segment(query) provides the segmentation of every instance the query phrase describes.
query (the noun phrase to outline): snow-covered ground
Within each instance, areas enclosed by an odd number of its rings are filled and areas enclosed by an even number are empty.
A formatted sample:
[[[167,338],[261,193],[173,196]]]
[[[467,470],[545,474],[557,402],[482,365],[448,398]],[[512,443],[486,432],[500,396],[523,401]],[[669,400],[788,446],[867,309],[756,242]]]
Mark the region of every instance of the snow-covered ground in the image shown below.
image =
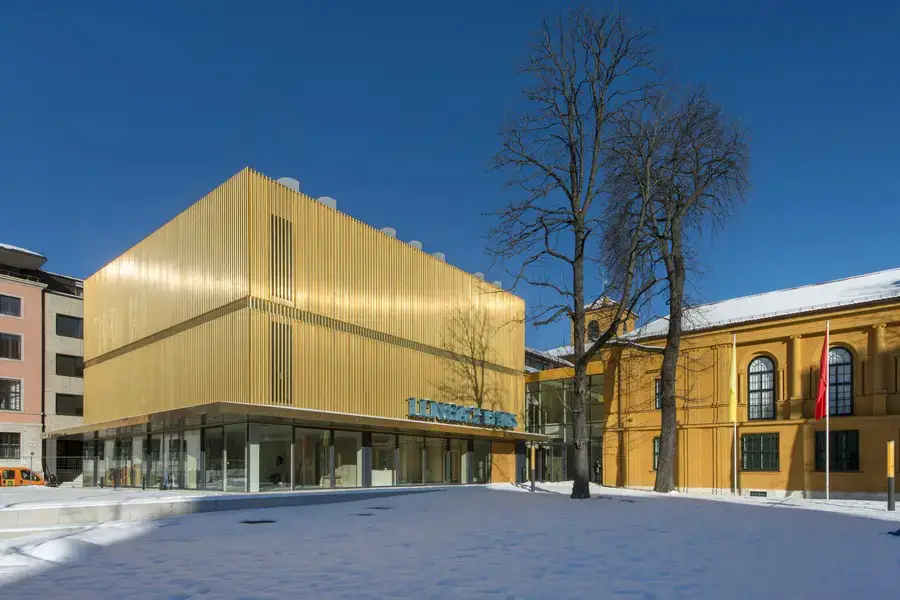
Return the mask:
[[[0,595],[14,589],[15,598],[458,598],[695,598],[699,599],[898,598],[900,538],[888,534],[897,527],[890,522],[811,510],[787,510],[742,501],[728,502],[602,489],[589,501],[572,501],[558,493],[513,493],[474,486],[427,493],[325,505],[202,514],[161,521],[94,526],[75,533],[0,541]],[[244,524],[242,520],[271,520],[275,523]],[[567,492],[565,484],[548,487]]]
[[[787,498],[764,498],[743,496],[684,493],[673,492],[670,496],[665,496],[649,491],[604,487],[591,484],[592,494],[610,496],[663,498],[668,497],[676,497],[695,500],[734,503],[753,506],[804,509],[852,515],[891,521],[900,521],[900,512],[888,512],[885,501]],[[567,482],[543,483],[536,484],[536,491],[567,495],[572,491],[572,481]],[[515,486],[508,484],[488,484],[489,489],[504,491],[517,491],[530,492],[530,484]]]

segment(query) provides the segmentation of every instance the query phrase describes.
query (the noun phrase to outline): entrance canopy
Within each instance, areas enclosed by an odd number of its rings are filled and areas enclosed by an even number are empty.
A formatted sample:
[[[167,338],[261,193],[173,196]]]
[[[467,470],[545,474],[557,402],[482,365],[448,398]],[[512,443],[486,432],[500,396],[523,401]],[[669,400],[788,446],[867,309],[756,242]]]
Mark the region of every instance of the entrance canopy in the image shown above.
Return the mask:
[[[172,410],[50,431],[43,434],[44,438],[91,434],[98,431],[101,437],[114,436],[118,433],[148,431],[157,432],[229,422],[243,421],[250,417],[279,420],[290,420],[296,425],[324,428],[341,428],[376,432],[450,436],[509,442],[521,441],[544,442],[551,440],[549,436],[521,431],[476,427],[410,419],[399,419],[287,407],[228,402],[219,402]]]

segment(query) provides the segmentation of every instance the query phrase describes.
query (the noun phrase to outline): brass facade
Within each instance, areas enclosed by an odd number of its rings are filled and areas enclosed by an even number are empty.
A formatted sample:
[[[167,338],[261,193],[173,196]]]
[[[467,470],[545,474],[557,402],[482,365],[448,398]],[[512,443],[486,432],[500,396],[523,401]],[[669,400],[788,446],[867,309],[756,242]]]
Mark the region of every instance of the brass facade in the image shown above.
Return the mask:
[[[478,311],[492,331],[484,371],[495,393],[485,407],[515,413],[523,427],[524,378],[524,301],[463,271],[301,193],[297,193],[252,170],[246,168],[85,281],[85,422],[89,424],[218,402],[238,402],[405,419],[409,396],[441,400],[453,358],[446,346],[445,332],[461,309]]]

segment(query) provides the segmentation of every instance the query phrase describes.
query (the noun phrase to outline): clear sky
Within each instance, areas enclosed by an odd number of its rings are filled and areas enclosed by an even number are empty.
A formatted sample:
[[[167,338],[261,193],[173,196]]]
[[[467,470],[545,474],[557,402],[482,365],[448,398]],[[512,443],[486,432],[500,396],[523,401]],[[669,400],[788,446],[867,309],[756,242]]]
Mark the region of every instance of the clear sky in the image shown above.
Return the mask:
[[[557,1],[438,2],[138,2],[12,3],[3,6],[0,29],[0,240],[44,252],[50,269],[84,278],[247,164],[273,177],[294,176],[308,194],[335,196],[341,209],[377,227],[394,226],[402,240],[421,239],[427,251],[445,251],[449,261],[472,272],[487,268],[482,238],[489,224],[482,213],[505,203],[502,176],[487,170],[505,114],[516,108],[521,81],[514,75],[542,18],[564,5]],[[706,239],[696,297],[714,300],[900,266],[900,34],[900,8],[894,2],[636,1],[620,3],[634,19],[654,27],[663,60],[681,82],[707,84],[714,98],[742,120],[751,133],[753,192],[723,232]],[[567,342],[568,325],[527,330],[528,344],[545,348]]]

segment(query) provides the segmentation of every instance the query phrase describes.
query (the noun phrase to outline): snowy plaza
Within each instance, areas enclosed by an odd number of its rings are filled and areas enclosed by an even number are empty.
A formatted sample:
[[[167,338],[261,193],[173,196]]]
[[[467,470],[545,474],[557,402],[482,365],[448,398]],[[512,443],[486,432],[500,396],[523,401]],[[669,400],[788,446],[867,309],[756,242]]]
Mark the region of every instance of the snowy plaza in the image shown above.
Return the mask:
[[[596,488],[590,501],[570,501],[564,494],[565,484],[546,485],[533,495],[506,483],[487,487],[457,487],[404,495],[320,505],[197,514],[153,521],[116,522],[0,540],[0,590],[15,590],[15,598],[193,598],[727,598],[897,598],[897,560],[900,538],[890,534],[900,526],[895,513],[885,513],[883,503],[707,498]],[[121,495],[121,502],[139,501],[139,491]]]

